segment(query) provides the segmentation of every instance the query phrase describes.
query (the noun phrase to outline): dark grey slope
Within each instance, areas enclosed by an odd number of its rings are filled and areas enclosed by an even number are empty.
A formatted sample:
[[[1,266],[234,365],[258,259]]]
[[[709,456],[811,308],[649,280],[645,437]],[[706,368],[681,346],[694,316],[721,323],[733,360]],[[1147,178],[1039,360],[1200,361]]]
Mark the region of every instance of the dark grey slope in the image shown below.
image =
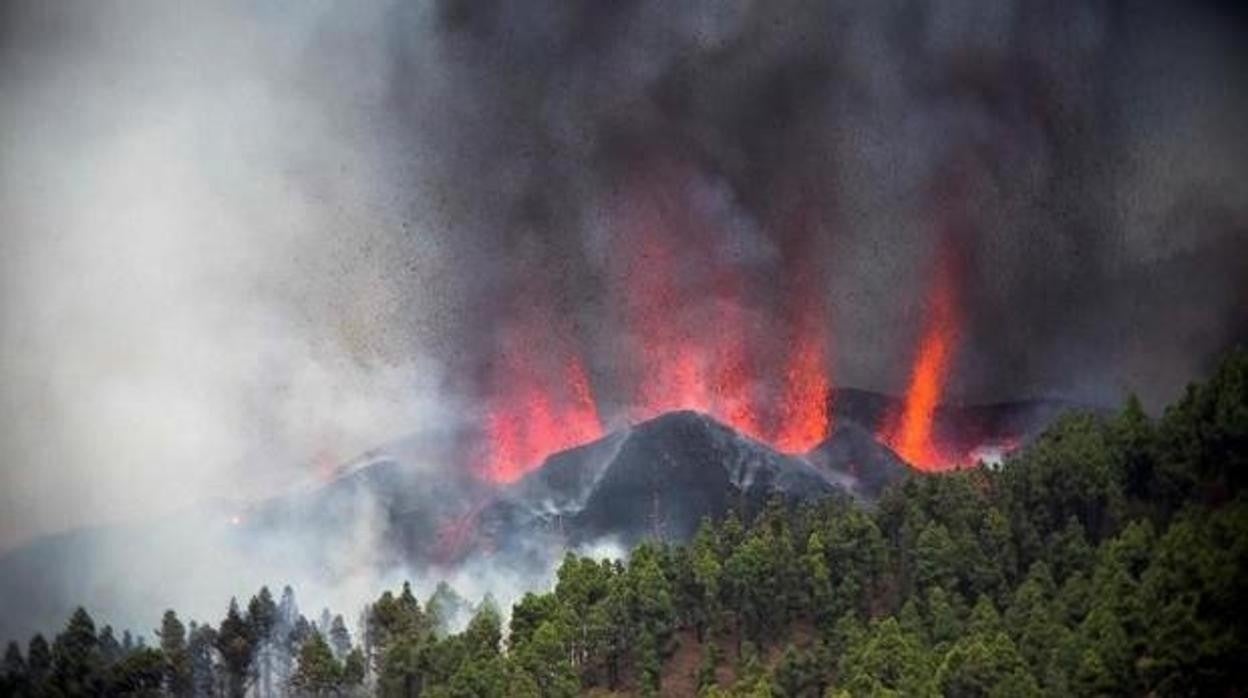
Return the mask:
[[[910,471],[909,466],[888,447],[878,442],[870,431],[855,422],[837,422],[830,436],[807,455],[807,460],[822,470],[860,499],[876,500],[888,485],[904,478]]]
[[[801,458],[787,457],[701,414],[687,411],[666,414],[612,435],[597,443],[552,457],[543,467],[525,479],[483,514],[483,530],[504,538],[538,529],[554,532],[574,545],[608,537],[627,544],[652,534],[670,540],[685,540],[692,536],[703,517],[720,517],[734,506],[756,511],[775,495],[792,501],[816,498],[842,491],[831,479]]]
[[[261,502],[246,511],[241,528],[258,539],[277,534],[317,535],[331,549],[332,544],[349,545],[362,528],[367,528],[374,536],[376,561],[393,566],[425,560],[436,555],[437,532],[443,523],[464,515],[474,501],[479,501],[493,492],[494,487],[450,468],[402,463],[390,457],[382,457],[316,488]]]
[[[617,459],[621,450],[634,434],[635,429],[624,429],[613,432],[598,440],[549,456],[539,469],[524,478],[506,492],[509,498],[523,502],[532,510],[554,514],[562,514],[581,509],[605,472]]]

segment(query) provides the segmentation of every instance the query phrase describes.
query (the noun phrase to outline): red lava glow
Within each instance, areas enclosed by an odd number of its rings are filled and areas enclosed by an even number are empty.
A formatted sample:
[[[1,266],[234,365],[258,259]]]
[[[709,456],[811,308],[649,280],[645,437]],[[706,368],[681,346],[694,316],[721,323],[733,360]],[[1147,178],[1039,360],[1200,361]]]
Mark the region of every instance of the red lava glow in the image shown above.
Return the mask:
[[[644,169],[646,176],[625,181],[609,209],[601,312],[610,335],[581,336],[550,300],[557,288],[517,288],[495,338],[497,353],[485,375],[483,450],[476,472],[488,481],[510,484],[541,465],[548,455],[601,438],[605,420],[613,424],[646,420],[674,410],[697,410],[785,453],[807,453],[826,438],[831,428],[830,332],[820,260],[828,257],[824,235],[814,227],[825,221],[817,188],[780,193],[772,220],[773,258],[756,257],[733,247],[737,238],[720,230],[724,216],[698,187],[706,184],[677,164],[650,162]],[[880,427],[876,437],[919,471],[940,471],[970,464],[978,444],[943,443],[935,423],[957,347],[959,328],[956,250],[947,225],[926,303],[926,315],[901,408]],[[610,367],[606,376],[588,369]]]
[[[630,418],[641,421],[671,410],[688,409],[707,413],[742,433],[790,453],[805,453],[825,438],[829,428],[828,399],[830,385],[820,304],[806,300],[818,295],[812,287],[789,288],[803,299],[784,298],[784,306],[801,310],[785,318],[792,334],[779,352],[769,352],[771,365],[762,365],[756,354],[760,346],[772,346],[776,342],[746,303],[750,289],[737,261],[723,247],[723,240],[706,216],[691,211],[681,187],[688,183],[679,172],[666,171],[651,181],[632,188],[633,196],[617,210],[613,258],[616,264],[614,296],[631,339],[634,363]]]
[[[502,354],[492,368],[492,390],[485,419],[486,459],[477,470],[486,480],[502,483],[512,483],[540,464],[547,455],[599,438],[603,431],[587,371],[582,360],[555,331],[556,325],[545,317],[546,322],[521,322],[504,333]]]
[[[819,218],[809,203],[818,197],[789,197],[790,204],[781,224],[782,254],[793,273],[786,290],[787,325],[793,329],[786,348],[779,404],[771,437],[772,446],[785,453],[806,453],[825,439],[831,428],[829,401],[832,388],[828,371],[828,345],[823,319],[826,315],[818,268],[811,260],[819,255],[819,249],[811,243],[821,237],[812,233],[811,226]]]
[[[806,336],[801,338],[791,353],[784,375],[784,391],[781,403],[779,423],[773,441],[778,450],[788,453],[804,453],[815,447],[826,437],[829,427],[828,398],[831,390],[825,369],[826,362],[822,345],[817,337]]]
[[[950,265],[942,260],[928,302],[926,323],[912,370],[901,413],[893,430],[882,439],[901,457],[916,468],[926,471],[938,471],[952,469],[963,463],[960,457],[949,453],[938,445],[933,436],[933,423],[937,407],[941,401],[949,373],[957,337],[957,317]]]
[[[647,171],[649,178],[629,181],[610,209],[604,311],[612,333],[608,340],[579,336],[549,300],[551,288],[517,289],[496,337],[498,353],[488,370],[483,455],[476,472],[490,482],[511,483],[540,466],[549,455],[595,440],[604,434],[604,420],[638,422],[675,410],[701,411],[745,434],[788,454],[807,453],[827,437],[831,427],[830,341],[819,260],[828,254],[818,242],[826,237],[810,227],[820,221],[817,192],[795,191],[778,199],[775,239],[784,277],[768,276],[731,248],[731,235],[722,235],[715,212],[700,204],[693,177],[676,166],[661,164]],[[876,437],[916,469],[932,472],[973,464],[981,444],[944,443],[935,425],[959,339],[957,256],[947,224],[926,300],[924,322],[901,408],[880,427]],[[594,366],[610,366],[610,375],[593,375],[585,347],[595,346]]]
[[[632,182],[612,214],[607,310],[621,334],[612,338],[602,364],[611,366],[607,401],[602,403],[582,350],[587,337],[578,337],[553,309],[543,305],[551,289],[525,288],[515,294],[525,305],[511,309],[496,336],[498,352],[488,371],[483,456],[476,473],[492,482],[511,483],[539,466],[548,455],[598,438],[603,434],[602,404],[612,405],[611,420],[643,421],[673,410],[697,410],[786,453],[805,453],[825,439],[829,429],[829,379],[824,308],[809,249],[788,243],[781,252],[794,278],[780,280],[780,296],[765,294],[776,307],[750,305],[760,290],[749,285],[776,281],[746,274],[747,265],[716,226],[714,212],[700,206],[687,172],[659,165],[646,182]],[[809,239],[802,206],[780,218],[789,240]]]

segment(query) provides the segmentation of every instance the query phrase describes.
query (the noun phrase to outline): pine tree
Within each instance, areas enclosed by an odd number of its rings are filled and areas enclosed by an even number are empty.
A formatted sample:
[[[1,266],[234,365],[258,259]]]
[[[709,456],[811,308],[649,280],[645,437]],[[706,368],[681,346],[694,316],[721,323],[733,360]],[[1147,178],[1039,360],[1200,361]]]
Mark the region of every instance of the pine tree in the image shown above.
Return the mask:
[[[329,631],[329,643],[336,659],[343,660],[350,651],[352,646],[350,634],[341,615],[340,614],[333,617]]]
[[[968,635],[994,635],[1004,630],[1000,615],[996,607],[988,597],[981,595],[972,609],[966,630]]]
[[[426,603],[425,610],[431,626],[438,638],[446,637],[459,618],[469,610],[469,603],[444,581],[440,581]]]
[[[27,664],[30,680],[33,685],[41,684],[49,679],[52,671],[52,653],[49,644],[42,634],[35,634],[28,645],[27,658]]]
[[[920,533],[916,541],[914,551],[914,579],[917,590],[923,591],[933,586],[940,586],[951,590],[958,580],[957,570],[958,566],[957,551],[947,528],[942,524],[932,522]]]
[[[962,632],[962,624],[958,613],[953,606],[950,600],[950,595],[943,587],[933,586],[928,589],[927,596],[925,617],[929,640],[933,646],[937,647],[955,641]]]
[[[274,654],[278,650],[275,634],[279,619],[279,608],[265,585],[248,603],[247,621],[250,627],[250,634],[253,645],[253,663],[258,674],[260,695],[267,697],[273,695],[275,661]]]
[[[557,580],[554,593],[554,600],[563,610],[570,630],[571,652],[574,664],[579,667],[585,667],[587,673],[592,673],[591,668],[586,666],[591,638],[591,609],[606,596],[611,568],[604,568],[590,558],[582,558],[569,552],[557,572]]]
[[[661,677],[662,661],[655,637],[652,633],[642,632],[639,637],[636,655],[636,664],[639,676],[638,681],[643,696],[657,696],[661,685]]]
[[[225,672],[227,692],[230,698],[244,698],[250,681],[254,658],[255,644],[252,625],[241,615],[236,599],[231,599],[225,619],[220,623],[215,640],[215,646],[222,658]]]
[[[904,632],[896,619],[890,617],[873,625],[869,632],[847,650],[841,661],[842,683],[855,695],[868,695],[891,691],[907,695],[924,694],[926,682],[933,672],[920,639]]]
[[[188,649],[185,627],[171,608],[163,614],[160,630],[156,631],[165,663],[164,678],[164,686],[166,691],[173,696],[183,698],[192,694],[193,687],[190,654]]]
[[[363,652],[358,646],[348,652],[344,660],[342,673],[343,685],[349,692],[362,686],[365,680],[367,671],[367,663]]]
[[[1087,540],[1083,527],[1075,516],[1068,518],[1066,525],[1059,533],[1051,537],[1049,545],[1049,558],[1052,564],[1053,576],[1059,583],[1081,570],[1091,569],[1095,561],[1095,555]]]
[[[102,681],[103,695],[119,695],[155,698],[161,694],[164,670],[164,659],[160,651],[144,647],[140,647],[127,654],[108,670]]]
[[[817,627],[825,633],[830,631],[836,620],[832,576],[826,555],[826,548],[820,531],[816,530],[810,533],[807,541],[805,555],[803,559],[806,583],[808,587],[806,615],[815,621]]]
[[[341,690],[343,683],[343,668],[334,657],[332,651],[320,633],[314,632],[301,648],[296,669],[289,682],[297,695],[317,698],[335,695]]]
[[[101,661],[101,667],[106,668],[121,660],[125,654],[120,643],[116,638],[113,629],[110,625],[104,625],[99,632],[98,644]]]
[[[719,648],[715,642],[707,642],[702,644],[700,661],[697,679],[697,686],[700,693],[716,685],[716,670],[720,661]]]
[[[1121,470],[1124,493],[1128,498],[1137,502],[1153,500],[1158,491],[1157,474],[1157,436],[1155,427],[1145,413],[1137,396],[1133,392],[1128,397],[1123,409],[1111,426],[1112,435],[1118,456],[1118,466]]]
[[[513,606],[510,628],[510,642],[513,647],[520,647],[527,643],[540,625],[548,621],[554,620],[557,614],[557,600],[554,594],[537,594],[529,592],[525,594],[519,602]]]
[[[580,687],[578,679],[565,650],[566,642],[557,624],[552,621],[544,621],[534,632],[530,640],[517,650],[516,662],[536,685],[542,696],[553,698],[571,698],[579,692]]]
[[[1024,642],[1023,656],[1034,666],[1042,658],[1036,655],[1050,647],[1050,636],[1055,614],[1050,604],[1056,592],[1055,584],[1047,564],[1037,561],[1032,566],[1025,581],[1016,588],[1012,600],[1005,612],[1003,622],[1015,641]],[[1023,640],[1024,636],[1028,636],[1028,641]]]
[[[287,584],[283,589],[280,600],[277,605],[276,617],[272,632],[273,656],[273,672],[275,681],[278,685],[285,683],[293,672],[295,662],[305,636],[296,638],[294,634],[296,624],[301,616],[293,588]]]
[[[499,656],[502,633],[502,619],[493,600],[486,598],[464,632],[464,639],[467,646],[469,656],[479,659],[488,659]]]
[[[661,569],[657,550],[649,544],[642,543],[634,552],[627,573],[630,595],[634,605],[631,611],[631,619],[641,636],[651,638],[656,656],[660,662],[667,656],[671,639],[674,631],[676,614],[670,586]]]
[[[796,649],[793,645],[789,644],[786,648],[774,672],[774,688],[776,695],[785,698],[799,698],[812,695],[816,681],[810,659],[807,654]]]
[[[739,641],[748,640],[755,643],[760,643],[769,629],[770,615],[776,602],[775,578],[768,554],[767,542],[761,534],[753,533],[738,547],[734,550],[724,565],[724,575],[729,606],[737,618]]]
[[[526,690],[531,690],[536,695],[536,686],[530,685],[522,687],[512,681],[514,673],[502,656],[488,659],[472,659],[465,662],[459,667],[448,682],[446,693],[450,698],[510,698],[515,695],[523,695]]]
[[[66,628],[55,640],[52,651],[53,663],[51,680],[57,691],[67,698],[75,698],[79,696],[92,696],[101,692],[103,683],[102,664],[94,623],[89,614],[80,606],[74,612]]]
[[[210,625],[198,625],[192,621],[188,634],[187,649],[191,681],[191,695],[195,698],[210,698],[217,695],[218,678],[213,658],[213,651],[216,641],[216,633]]]
[[[1174,503],[1194,495],[1204,502],[1226,501],[1234,497],[1248,482],[1248,350],[1241,347],[1234,350],[1220,363],[1213,376],[1203,384],[1189,387],[1182,399],[1167,409],[1161,420],[1158,437],[1162,464],[1161,480],[1165,498]]]
[[[16,642],[10,642],[6,648],[2,666],[0,666],[0,695],[19,696],[28,694],[30,690],[30,678],[27,664],[19,646]]]
[[[703,642],[709,634],[713,636],[719,631],[722,621],[721,596],[722,580],[722,567],[717,550],[717,541],[713,526],[708,519],[703,519],[692,543],[692,558],[691,562],[696,598],[692,600],[695,610],[691,613],[698,642]]]
[[[410,584],[405,582],[399,596],[387,591],[370,607],[366,620],[366,641],[373,653],[372,660],[378,680],[378,693],[384,696],[404,696],[423,690],[428,661],[428,647],[433,639],[433,632],[428,619],[412,592]]]
[[[405,581],[399,596],[387,591],[369,608],[366,618],[366,644],[372,651],[371,660],[378,675],[385,673],[384,664],[389,650],[402,641],[406,643],[402,656],[414,655],[431,632],[428,620],[411,590],[410,584]],[[406,664],[415,663],[413,659]]]
[[[935,677],[935,685],[941,695],[980,697],[1004,695],[1038,698],[1041,694],[1039,687],[1009,638],[1004,632],[989,636],[981,634],[968,635],[959,640],[946,655]]]

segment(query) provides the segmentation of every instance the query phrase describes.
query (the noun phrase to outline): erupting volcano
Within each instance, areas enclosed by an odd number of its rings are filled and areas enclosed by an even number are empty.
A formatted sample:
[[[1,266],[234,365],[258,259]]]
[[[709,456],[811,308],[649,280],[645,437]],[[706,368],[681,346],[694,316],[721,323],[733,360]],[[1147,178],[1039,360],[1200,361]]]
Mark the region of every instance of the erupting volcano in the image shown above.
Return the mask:
[[[694,177],[676,167],[655,166],[658,175],[644,182],[632,182],[613,210],[605,313],[612,319],[610,337],[579,336],[566,321],[542,306],[551,293],[534,293],[530,283],[524,309],[510,313],[497,332],[497,354],[488,371],[483,428],[485,456],[476,471],[489,481],[510,483],[538,466],[547,455],[600,437],[605,423],[638,423],[679,409],[701,412],[784,453],[804,454],[825,439],[830,430],[828,335],[820,278],[805,229],[788,236],[795,243],[779,251],[790,274],[778,283],[755,267],[761,263],[741,254],[707,205]],[[785,227],[804,227],[804,208],[799,201],[794,214],[779,217]],[[591,367],[610,367],[596,377]]]
[[[629,418],[635,422],[680,409],[706,413],[740,432],[786,453],[805,453],[829,433],[829,388],[826,317],[813,262],[801,258],[809,249],[780,250],[780,256],[800,258],[782,265],[792,276],[779,280],[782,291],[774,307],[758,304],[759,274],[749,274],[752,261],[731,244],[714,212],[689,203],[705,201],[707,194],[696,189],[696,179],[683,172],[658,167],[663,176],[630,187],[634,195],[615,209],[613,295],[634,354],[620,358],[631,370]],[[793,238],[810,238],[802,229]],[[802,220],[785,222],[800,228]]]
[[[784,454],[805,455],[833,434],[828,319],[817,222],[828,218],[808,194],[780,198],[770,259],[761,262],[739,252],[719,227],[725,224],[696,179],[677,165],[648,163],[649,179],[630,182],[609,210],[607,273],[602,306],[607,336],[589,333],[544,302],[558,296],[542,284],[530,283],[508,303],[512,309],[496,334],[498,354],[489,369],[483,433],[486,456],[477,470],[487,481],[510,484],[539,466],[548,455],[599,439],[609,427],[640,423],[671,412],[689,410],[704,414]],[[958,341],[958,260],[952,222],[946,218],[923,308],[922,328],[901,406],[872,426],[876,438],[913,467],[925,471],[945,470],[972,462],[980,442],[964,443],[966,434],[942,440],[936,422]]]

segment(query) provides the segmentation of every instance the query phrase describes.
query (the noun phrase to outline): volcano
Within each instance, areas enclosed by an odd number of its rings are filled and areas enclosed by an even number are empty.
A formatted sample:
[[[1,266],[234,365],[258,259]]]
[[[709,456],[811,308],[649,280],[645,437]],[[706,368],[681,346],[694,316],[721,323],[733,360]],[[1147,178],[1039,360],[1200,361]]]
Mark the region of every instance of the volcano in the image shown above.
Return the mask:
[[[646,537],[674,541],[688,540],[704,517],[719,518],[732,508],[749,516],[775,497],[792,504],[843,495],[870,506],[887,486],[922,468],[910,463],[888,446],[884,435],[905,406],[898,398],[862,390],[838,390],[831,410],[834,426],[827,438],[802,455],[787,454],[700,411],[674,411],[610,433],[600,439],[549,456],[537,467],[456,523],[457,556],[479,548],[507,550],[544,540],[576,546],[607,537],[626,545]],[[933,410],[932,440],[966,468],[986,459],[993,462],[1034,438],[1062,412],[1078,406],[1058,401],[1020,401],[978,406],[941,405]]]
[[[554,547],[587,545],[604,538],[628,545],[646,537],[677,542],[690,538],[703,518],[719,518],[731,509],[748,516],[776,498],[791,504],[834,496],[849,497],[869,507],[889,485],[922,468],[908,462],[888,445],[887,434],[905,405],[902,399],[869,391],[846,389],[836,391],[828,409],[833,427],[825,439],[803,454],[786,453],[705,413],[688,410],[671,411],[549,455],[512,483],[489,483],[449,467],[449,475],[437,476],[406,465],[402,456],[382,454],[368,466],[356,469],[313,492],[269,501],[254,508],[246,517],[250,525],[350,531],[349,520],[363,506],[383,523],[385,557],[395,564],[451,563],[476,552],[538,554]],[[940,405],[933,410],[931,440],[965,468],[985,459],[991,462],[1033,439],[1062,412],[1079,406],[1057,401],[1020,401],[978,406]]]
[[[627,545],[646,537],[678,541],[690,538],[703,518],[718,518],[732,508],[755,512],[775,496],[790,503],[849,493],[842,483],[803,458],[783,454],[701,413],[677,410],[611,434],[596,442],[552,456],[538,469],[504,492],[481,513],[479,531],[495,545],[506,547],[518,536],[529,536],[538,531],[558,535],[574,546],[609,536]]]
[[[417,448],[415,437],[383,446],[341,469],[333,480],[250,505],[216,501],[154,521],[73,531],[40,539],[0,557],[0,595],[28,599],[25,609],[6,630],[21,634],[61,621],[83,598],[105,604],[101,589],[126,593],[108,598],[121,619],[129,608],[147,608],[153,598],[177,606],[175,592],[194,579],[213,579],[221,564],[242,572],[279,569],[277,581],[330,582],[378,572],[422,570],[438,564],[445,571],[482,555],[499,568],[543,573],[566,546],[591,546],[603,540],[626,545],[647,537],[678,543],[692,536],[703,517],[719,517],[731,510],[754,513],[775,497],[793,504],[840,496],[870,507],[888,485],[915,471],[879,437],[903,405],[900,399],[868,391],[839,389],[830,404],[833,428],[823,441],[801,455],[787,454],[702,412],[671,411],[550,455],[511,484],[489,482],[455,466],[455,450]],[[983,452],[986,446],[1024,446],[1072,404],[1052,401],[1027,401],[978,406],[941,405],[934,410],[932,436],[938,443],[967,454]],[[185,556],[184,566],[149,570],[137,578],[127,551],[147,550],[174,558],[190,545],[212,552]],[[46,586],[45,579],[66,580],[61,586]]]

